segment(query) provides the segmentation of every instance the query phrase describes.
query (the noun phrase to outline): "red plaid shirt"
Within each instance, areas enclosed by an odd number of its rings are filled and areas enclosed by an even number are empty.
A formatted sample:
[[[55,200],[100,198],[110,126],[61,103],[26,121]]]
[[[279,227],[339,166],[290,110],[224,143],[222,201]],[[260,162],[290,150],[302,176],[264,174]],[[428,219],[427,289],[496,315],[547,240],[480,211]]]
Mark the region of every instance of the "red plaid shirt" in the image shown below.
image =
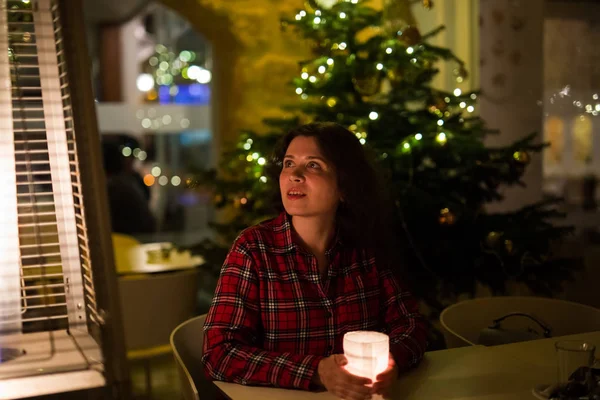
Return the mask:
[[[309,390],[311,381],[320,360],[334,353],[343,353],[343,336],[346,332],[360,330],[374,330],[387,333],[390,337],[390,350],[400,369],[408,368],[420,360],[426,348],[426,324],[418,312],[417,302],[395,279],[390,271],[378,268],[373,258],[358,250],[345,247],[338,237],[327,253],[330,263],[325,282],[321,279],[315,257],[293,241],[290,218],[283,212],[280,216],[243,231],[234,243],[224,263],[204,328],[203,362],[207,376],[212,379],[251,385],[268,385]]]

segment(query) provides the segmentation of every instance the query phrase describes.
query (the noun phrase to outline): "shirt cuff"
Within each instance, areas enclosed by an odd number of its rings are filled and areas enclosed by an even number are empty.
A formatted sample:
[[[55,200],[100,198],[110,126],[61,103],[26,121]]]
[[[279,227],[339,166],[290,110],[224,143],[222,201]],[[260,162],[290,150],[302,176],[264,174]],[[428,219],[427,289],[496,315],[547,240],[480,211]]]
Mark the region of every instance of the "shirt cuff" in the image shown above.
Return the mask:
[[[317,390],[322,388],[316,385],[312,382],[314,377],[318,372],[318,366],[321,360],[326,357],[320,356],[307,356],[304,364],[307,370],[306,379],[301,380],[299,389],[306,390]]]

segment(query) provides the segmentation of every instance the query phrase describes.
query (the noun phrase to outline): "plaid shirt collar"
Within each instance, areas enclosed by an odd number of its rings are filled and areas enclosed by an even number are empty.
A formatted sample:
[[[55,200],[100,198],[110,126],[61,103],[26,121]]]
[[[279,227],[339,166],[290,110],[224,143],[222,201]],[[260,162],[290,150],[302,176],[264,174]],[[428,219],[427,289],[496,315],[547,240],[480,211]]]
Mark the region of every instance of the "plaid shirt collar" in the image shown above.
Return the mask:
[[[293,229],[291,221],[291,216],[288,215],[287,212],[283,211],[278,216],[271,220],[263,222],[261,225],[269,228],[276,235],[283,239],[283,240],[278,243],[282,243],[282,245],[274,246],[272,250],[277,253],[283,254],[296,251],[306,253],[308,252],[293,238]],[[334,239],[331,244],[329,249],[325,252],[328,256],[341,247],[343,243],[341,237],[339,230],[339,227],[336,227],[336,231]]]

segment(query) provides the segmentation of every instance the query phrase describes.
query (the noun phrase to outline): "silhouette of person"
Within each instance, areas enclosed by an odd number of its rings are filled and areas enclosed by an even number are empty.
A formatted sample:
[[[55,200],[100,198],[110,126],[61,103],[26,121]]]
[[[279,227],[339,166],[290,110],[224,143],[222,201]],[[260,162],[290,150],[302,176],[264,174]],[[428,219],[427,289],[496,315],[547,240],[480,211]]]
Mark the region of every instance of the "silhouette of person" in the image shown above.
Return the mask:
[[[112,227],[113,232],[131,235],[137,233],[153,233],[156,228],[156,220],[149,207],[149,192],[145,186],[141,177],[133,168],[133,163],[122,155],[121,143],[108,140],[102,140],[104,167],[107,178],[107,188]]]

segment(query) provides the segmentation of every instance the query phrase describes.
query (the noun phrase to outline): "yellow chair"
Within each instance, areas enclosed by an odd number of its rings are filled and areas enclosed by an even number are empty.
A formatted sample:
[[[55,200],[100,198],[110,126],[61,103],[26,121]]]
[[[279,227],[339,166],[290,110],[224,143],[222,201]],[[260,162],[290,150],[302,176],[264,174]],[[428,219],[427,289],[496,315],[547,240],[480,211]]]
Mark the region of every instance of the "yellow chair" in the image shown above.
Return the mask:
[[[529,314],[550,327],[552,337],[596,331],[600,331],[600,310],[590,306],[562,300],[547,298],[519,296],[500,296],[471,299],[457,303],[448,307],[441,312],[440,319],[447,348],[463,347],[477,344],[481,331],[491,325],[493,321],[510,313],[517,312]],[[517,317],[508,319],[502,322],[502,326],[511,329],[526,330],[528,326],[539,328],[529,319]]]
[[[112,238],[115,261],[115,267],[116,271],[121,271],[128,270],[131,263],[135,262],[135,260],[132,256],[141,243],[136,239],[128,235],[117,233],[112,233]]]

